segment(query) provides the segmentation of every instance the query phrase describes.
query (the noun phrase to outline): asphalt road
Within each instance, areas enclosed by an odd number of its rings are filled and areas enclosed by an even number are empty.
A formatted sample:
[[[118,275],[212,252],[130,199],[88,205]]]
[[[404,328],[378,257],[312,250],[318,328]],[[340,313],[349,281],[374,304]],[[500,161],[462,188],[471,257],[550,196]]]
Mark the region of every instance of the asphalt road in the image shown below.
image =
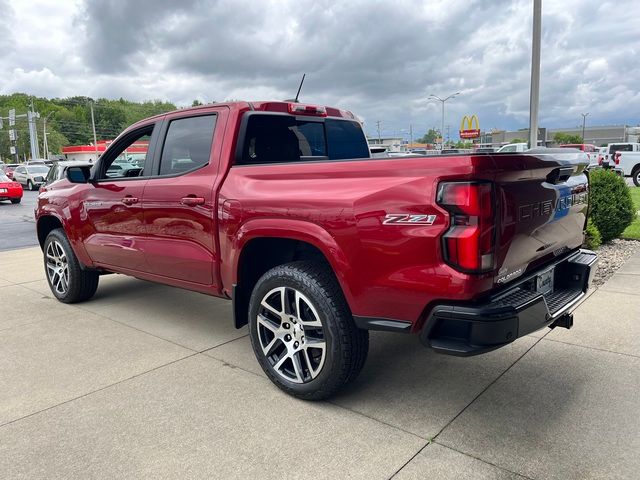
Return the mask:
[[[35,228],[34,209],[38,192],[25,190],[21,204],[12,204],[8,201],[0,201],[0,251],[33,246],[38,244]]]

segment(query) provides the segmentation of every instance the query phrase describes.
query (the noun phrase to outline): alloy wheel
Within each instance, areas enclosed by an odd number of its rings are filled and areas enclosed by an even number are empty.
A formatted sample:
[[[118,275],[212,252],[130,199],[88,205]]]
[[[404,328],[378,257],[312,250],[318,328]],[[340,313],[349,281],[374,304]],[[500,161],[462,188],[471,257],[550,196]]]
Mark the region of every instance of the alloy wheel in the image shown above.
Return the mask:
[[[290,382],[297,383],[307,383],[316,378],[321,371],[325,362],[327,349],[323,326],[317,311],[309,299],[299,291],[290,287],[280,287],[271,290],[262,298],[257,317],[257,330],[260,346],[265,357],[275,372],[280,376]]]
[[[65,295],[69,287],[69,267],[67,257],[61,244],[55,240],[53,240],[48,245],[46,251],[46,265],[47,273],[50,285],[54,288],[57,293],[61,295]]]

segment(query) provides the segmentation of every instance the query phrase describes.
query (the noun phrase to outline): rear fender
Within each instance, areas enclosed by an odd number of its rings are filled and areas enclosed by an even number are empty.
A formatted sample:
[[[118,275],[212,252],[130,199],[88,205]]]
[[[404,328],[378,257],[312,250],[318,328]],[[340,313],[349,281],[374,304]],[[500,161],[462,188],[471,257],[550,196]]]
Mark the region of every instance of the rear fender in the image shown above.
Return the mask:
[[[225,269],[224,262],[221,270],[223,283],[227,289],[237,283],[237,279],[240,255],[243,249],[251,240],[259,238],[281,238],[305,242],[317,248],[325,257],[332,269],[342,289],[348,304],[352,306],[353,298],[350,286],[352,275],[351,267],[343,250],[337,243],[331,234],[317,224],[301,220],[268,218],[251,220],[244,223],[238,230],[232,241],[230,260]]]

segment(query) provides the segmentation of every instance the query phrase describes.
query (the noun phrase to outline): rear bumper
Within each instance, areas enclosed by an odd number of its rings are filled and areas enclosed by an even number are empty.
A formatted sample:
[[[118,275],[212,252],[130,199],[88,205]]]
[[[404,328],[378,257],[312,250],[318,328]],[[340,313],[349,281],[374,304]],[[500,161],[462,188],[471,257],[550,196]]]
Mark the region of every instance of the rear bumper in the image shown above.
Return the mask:
[[[588,250],[581,250],[554,264],[554,292],[544,294],[535,291],[536,276],[551,266],[548,266],[529,275],[512,287],[489,298],[482,303],[458,305],[450,304],[440,304],[433,308],[420,335],[422,343],[441,353],[462,356],[477,355],[507,345],[516,339],[547,326],[552,327],[559,326],[570,328],[573,322],[572,311],[585,296],[594,274],[598,255]]]

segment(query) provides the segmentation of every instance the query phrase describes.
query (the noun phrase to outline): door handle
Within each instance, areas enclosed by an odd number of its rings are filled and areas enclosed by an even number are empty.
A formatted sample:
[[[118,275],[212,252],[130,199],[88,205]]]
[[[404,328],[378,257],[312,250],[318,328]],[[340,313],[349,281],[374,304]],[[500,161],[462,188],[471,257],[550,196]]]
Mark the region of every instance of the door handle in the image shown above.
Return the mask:
[[[137,197],[127,196],[120,201],[126,205],[132,205],[138,203],[139,199]]]
[[[182,204],[188,206],[193,206],[202,205],[205,203],[205,199],[202,197],[188,196],[182,198],[181,201]]]

